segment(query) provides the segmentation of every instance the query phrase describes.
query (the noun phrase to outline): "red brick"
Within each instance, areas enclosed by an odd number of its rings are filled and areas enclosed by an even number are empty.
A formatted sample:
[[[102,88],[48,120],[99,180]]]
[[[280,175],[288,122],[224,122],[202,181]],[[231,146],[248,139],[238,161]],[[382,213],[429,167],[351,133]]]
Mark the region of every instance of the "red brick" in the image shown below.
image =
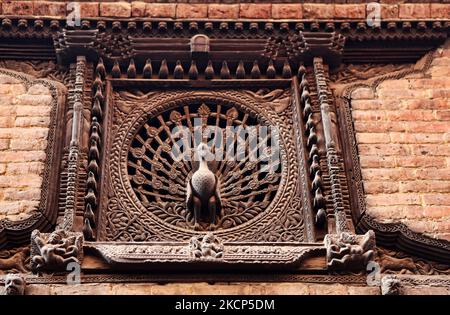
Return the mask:
[[[399,183],[399,192],[413,192],[420,193],[437,192],[441,192],[446,193],[450,191],[450,181],[434,180],[417,180],[413,181],[403,181]]]
[[[272,18],[277,19],[301,19],[303,16],[303,9],[301,4],[272,4]]]
[[[201,4],[178,4],[177,7],[176,12],[176,17],[179,18],[206,18],[208,15],[208,9],[207,5]]]
[[[402,100],[401,103],[403,103],[406,109],[448,109],[449,105],[448,104],[448,100],[446,99],[413,99],[409,100]]]
[[[366,198],[367,204],[368,206],[381,205],[421,205],[421,200],[420,196],[416,194],[398,193],[391,194],[386,194],[368,195]]]
[[[385,121],[387,120],[384,111],[378,110],[353,110],[352,113],[353,119],[359,121],[377,121],[381,120]]]
[[[388,220],[390,221],[403,217],[404,207],[406,206],[393,205],[395,206],[372,206],[368,207],[367,211],[369,215],[378,219],[379,220]],[[412,206],[407,206],[410,207],[414,207]]]
[[[104,17],[130,17],[131,15],[131,4],[126,2],[120,2],[102,3],[101,1],[100,6],[100,15]]]
[[[386,132],[391,131],[396,132],[405,131],[405,129],[404,122],[399,122],[395,123],[391,122],[379,121],[370,122],[372,121],[355,121],[354,123],[356,132]]]
[[[415,4],[400,4],[399,7],[399,18],[411,19],[424,18],[429,18],[430,16],[430,8],[431,8],[429,3],[422,3],[418,4],[414,3]]]
[[[382,4],[381,7],[381,19],[385,19],[383,20],[390,19],[397,19],[399,15],[399,10],[398,5],[394,5]]]
[[[422,79],[417,79],[411,80],[411,88],[414,89],[418,88],[425,89],[447,88],[450,89],[450,83],[448,79],[446,78],[426,78]],[[445,61],[447,62],[441,66],[446,66],[450,65],[450,61]],[[441,60],[445,58],[440,58],[436,60]],[[440,66],[439,64],[436,65]]]
[[[444,158],[440,158],[433,156],[399,156],[401,157],[396,157],[396,166],[401,167],[444,167],[446,166],[446,162]]]
[[[4,15],[33,15],[33,2],[31,1],[3,1],[2,4],[2,10]]]
[[[398,182],[378,181],[370,181],[365,183],[364,184],[364,189],[366,194],[391,193],[394,193],[399,192],[399,184]]]
[[[428,94],[430,98],[439,98],[450,99],[450,89],[442,89],[436,88],[438,89],[432,89],[427,91],[429,92]]]
[[[436,117],[435,116],[432,110],[418,110],[414,111],[408,110],[396,110],[392,111],[389,111],[385,112],[386,116],[387,119],[391,121],[413,121],[422,120],[427,121],[432,120]]]
[[[389,134],[383,133],[359,133],[356,135],[357,141],[358,143],[363,144],[383,143],[389,143],[390,139]]]
[[[424,203],[427,205],[450,205],[450,194],[427,194],[423,196]],[[450,191],[450,184],[448,187],[449,190],[447,191]]]
[[[134,17],[144,17],[146,12],[146,7],[147,3],[142,1],[135,1],[131,3],[131,16]]]
[[[415,171],[415,176],[417,179],[426,180],[432,179],[435,180],[450,180],[450,168],[422,168],[424,169],[419,169]]]
[[[34,1],[34,15],[43,16],[50,16],[65,17],[66,15],[66,8],[67,4],[63,2],[64,3],[58,2],[38,1]]]
[[[449,216],[450,216],[450,206],[445,206],[440,205],[442,206],[425,206],[424,209],[424,217],[426,217],[430,219],[435,218],[443,218]]]
[[[383,87],[383,88],[378,90],[377,93],[379,98],[386,99],[413,99],[422,98],[420,99],[426,98],[430,95],[427,94],[429,94],[427,90],[414,90],[402,88],[390,88],[387,82]],[[392,82],[394,81],[390,81],[388,82]]]
[[[81,17],[98,17],[99,15],[99,3],[97,2],[79,2],[80,8],[80,13]]]
[[[439,221],[434,223],[434,231],[437,232],[441,232],[448,233],[450,230],[450,220],[446,219],[445,220]],[[450,293],[450,289],[446,291]]]
[[[450,110],[437,110],[435,114],[437,120],[443,121],[442,120],[446,121],[450,120]]]
[[[424,214],[423,207],[418,205],[412,205],[389,205],[371,206],[369,209],[370,214],[378,219],[384,219],[390,221],[390,222],[395,221],[399,221],[403,219],[412,219],[416,220],[424,218]]]
[[[224,4],[210,4],[208,7],[208,18],[213,19],[238,19],[239,17],[239,5],[237,4],[232,5]]]
[[[375,97],[375,95],[372,89],[368,88],[359,88],[355,90],[354,90],[351,95],[352,100],[370,99],[374,99]]]
[[[443,156],[450,156],[450,145],[434,144],[419,144],[415,145],[411,145],[412,151],[413,154],[418,155],[422,155]]]
[[[399,155],[407,155],[411,152],[410,151],[409,145],[399,144],[363,144],[359,145],[359,153],[362,155],[376,155],[380,156]]]
[[[441,132],[450,132],[450,124],[447,122],[431,121],[433,122],[417,121],[410,121],[406,122],[402,122],[403,125],[406,131],[415,132],[428,132],[432,133]]]
[[[240,4],[240,18],[249,19],[266,19],[271,17],[271,4],[250,4],[246,3],[244,4]]]
[[[391,132],[389,135],[392,143],[409,143],[413,144],[430,143],[440,143],[442,142],[444,138],[442,133],[413,133],[395,132]]]
[[[360,157],[360,161],[362,168],[388,168],[395,167],[396,165],[395,161],[395,157],[391,156],[375,156],[361,155]]]
[[[303,7],[303,17],[306,19],[330,19],[334,18],[335,15],[334,4],[304,4]]]
[[[434,232],[434,222],[430,221],[405,221],[407,222],[403,222],[413,231],[419,233],[429,233]],[[424,294],[423,292],[425,291],[421,290],[422,293],[420,294]]]
[[[388,4],[397,4],[404,3],[407,1],[405,0],[380,0],[379,2],[383,4],[383,3]]]
[[[335,7],[335,18],[359,19],[364,19],[366,16],[366,5],[364,4],[336,4]]]
[[[372,168],[362,169],[362,170],[363,177],[365,181],[376,180],[376,181],[385,180],[394,180],[398,181],[403,180],[414,180],[418,177],[417,172],[414,172],[409,169],[401,168],[403,169],[397,168],[384,169]]]
[[[450,19],[450,4],[443,4],[431,3],[431,18],[439,18]]]
[[[176,14],[176,4],[166,4],[152,3],[148,3],[146,6],[146,10],[145,14],[147,17],[156,18],[175,18]]]
[[[353,110],[363,110],[378,109],[382,108],[383,104],[384,103],[380,100],[352,100],[351,102],[351,106]]]

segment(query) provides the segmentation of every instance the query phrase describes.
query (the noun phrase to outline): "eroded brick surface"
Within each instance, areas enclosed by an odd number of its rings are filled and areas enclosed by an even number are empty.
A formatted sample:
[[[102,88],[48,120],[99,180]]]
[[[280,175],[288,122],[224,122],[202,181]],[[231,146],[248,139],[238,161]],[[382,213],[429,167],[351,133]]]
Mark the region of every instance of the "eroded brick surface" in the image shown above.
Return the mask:
[[[385,81],[379,85],[375,92],[365,88],[358,89],[352,95],[352,113],[355,126],[365,191],[368,213],[385,222],[400,221],[408,225],[411,229],[435,237],[450,239],[450,79],[450,41],[445,47],[437,50],[431,67],[424,76],[410,76],[402,79]]]
[[[50,122],[50,114],[52,97],[47,87],[37,84],[26,89],[25,85],[17,79],[0,73],[0,219],[7,218],[13,220],[26,218],[28,213],[38,207],[40,198],[40,189],[42,182],[42,174],[46,156],[45,151],[47,144],[48,127]]]
[[[280,20],[287,19],[346,19],[363,20],[371,11],[364,2],[350,1],[336,1],[332,2],[320,1],[285,1],[253,1],[225,0],[221,1],[203,0],[152,0],[124,1],[117,0],[93,2],[89,1],[79,2],[82,17],[115,17],[119,18],[136,17],[143,17],[193,19],[199,18],[206,19],[274,19]],[[428,18],[437,19],[450,18],[450,3],[446,0],[429,1],[381,0],[381,16],[382,20],[403,19],[423,19]],[[71,7],[67,7],[70,1],[59,0],[47,1],[6,1],[0,2],[0,13],[7,15],[18,15],[53,16],[62,17],[66,13],[72,11]]]

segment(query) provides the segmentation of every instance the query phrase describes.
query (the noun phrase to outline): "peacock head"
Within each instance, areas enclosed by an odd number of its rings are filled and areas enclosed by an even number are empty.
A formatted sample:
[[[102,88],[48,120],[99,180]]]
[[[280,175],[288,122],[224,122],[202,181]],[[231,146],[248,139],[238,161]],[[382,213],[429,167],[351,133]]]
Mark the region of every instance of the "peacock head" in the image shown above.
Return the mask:
[[[209,154],[211,153],[209,147],[204,143],[202,143],[198,145],[197,149],[197,153],[200,160],[201,161],[206,161]]]

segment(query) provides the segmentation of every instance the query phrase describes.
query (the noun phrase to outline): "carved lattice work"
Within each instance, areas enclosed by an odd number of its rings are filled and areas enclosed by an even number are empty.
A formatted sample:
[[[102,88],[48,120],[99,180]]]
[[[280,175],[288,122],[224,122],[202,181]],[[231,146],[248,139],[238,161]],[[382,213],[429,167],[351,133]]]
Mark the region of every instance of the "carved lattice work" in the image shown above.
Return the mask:
[[[198,162],[192,149],[197,147],[201,142],[207,142],[214,157],[210,159],[209,166],[217,177],[220,184],[219,190],[222,202],[222,210],[217,223],[218,230],[237,226],[251,220],[266,209],[278,189],[281,176],[279,161],[266,161],[271,157],[265,151],[270,150],[272,133],[263,134],[266,129],[257,129],[261,124],[255,116],[230,106],[219,104],[209,104],[194,102],[159,114],[150,118],[141,128],[135,136],[128,153],[128,176],[134,191],[139,199],[146,208],[161,219],[174,225],[185,228],[193,228],[193,213],[186,208],[186,186],[193,173],[198,167]],[[193,136],[191,140],[175,138],[176,132],[184,130]],[[206,130],[217,132],[206,139]],[[261,141],[250,137],[249,132],[253,132]],[[204,225],[202,229],[207,229],[209,225]],[[250,142],[255,142],[253,148]]]
[[[136,241],[187,240],[198,233],[194,229],[192,214],[186,207],[186,191],[188,180],[199,164],[190,150],[191,161],[176,161],[173,151],[175,141],[169,131],[174,127],[185,126],[195,136],[194,120],[201,122],[197,128],[203,128],[207,125],[221,127],[252,127],[267,126],[274,127],[275,132],[268,131],[264,141],[259,141],[256,148],[269,154],[262,144],[270,145],[276,138],[279,143],[279,160],[263,160],[264,154],[252,161],[249,157],[249,146],[242,160],[227,159],[226,139],[218,145],[211,145],[211,153],[224,157],[224,161],[216,160],[209,162],[209,167],[219,179],[219,188],[223,206],[216,225],[212,229],[219,238],[228,241],[304,241],[303,209],[299,184],[298,148],[294,134],[292,112],[295,105],[292,101],[289,88],[257,92],[224,90],[214,91],[159,91],[147,93],[113,92],[114,108],[111,139],[112,152],[107,163],[112,189],[104,213],[104,239],[118,241]],[[194,140],[190,148],[195,148],[202,140]],[[211,229],[208,224],[203,224],[199,230]],[[234,140],[235,150],[239,143]],[[268,172],[263,171],[264,167],[268,167]]]

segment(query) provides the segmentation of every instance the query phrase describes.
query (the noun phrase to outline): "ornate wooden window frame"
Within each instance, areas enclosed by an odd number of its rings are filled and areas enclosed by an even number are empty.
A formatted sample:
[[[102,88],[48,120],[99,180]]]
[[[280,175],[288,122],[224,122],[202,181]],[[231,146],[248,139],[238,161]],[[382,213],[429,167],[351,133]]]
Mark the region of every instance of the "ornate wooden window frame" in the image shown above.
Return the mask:
[[[294,270],[321,269],[363,269],[375,248],[374,230],[380,243],[407,249],[412,247],[400,245],[405,243],[420,244],[418,254],[429,255],[438,261],[449,261],[449,244],[417,235],[400,225],[385,225],[378,223],[363,213],[363,207],[353,128],[348,120],[350,104],[348,94],[335,99],[328,85],[328,71],[342,62],[389,62],[394,57],[399,62],[413,62],[448,38],[449,21],[409,21],[383,22],[379,28],[368,28],[365,22],[263,21],[180,21],[88,19],[82,21],[80,28],[72,29],[62,20],[2,18],[1,36],[9,39],[0,45],[0,51],[10,42],[33,46],[32,54],[25,56],[20,50],[8,52],[8,59],[42,58],[50,60],[56,57],[61,68],[68,68],[72,79],[68,99],[73,109],[71,124],[66,130],[68,152],[64,185],[53,191],[64,197],[65,202],[57,221],[50,219],[47,223],[56,224],[61,237],[69,239],[79,248],[74,258],[81,260],[85,254],[83,268],[90,269],[93,262],[102,257],[106,268],[128,269],[132,265],[143,269],[174,268],[180,264],[193,267],[218,266],[223,269],[261,266]],[[315,229],[315,235],[308,238],[309,243],[290,244],[222,244],[225,253],[229,250],[246,253],[229,259],[194,259],[189,250],[189,243],[141,244],[126,244],[95,242],[95,212],[85,206],[100,196],[93,192],[89,165],[96,150],[103,161],[97,168],[101,186],[105,161],[101,146],[91,147],[93,125],[102,123],[98,114],[100,109],[107,118],[110,107],[107,100],[114,86],[148,83],[164,86],[169,82],[175,86],[194,87],[232,86],[234,80],[239,84],[254,84],[257,80],[271,82],[281,81],[292,82],[293,97],[302,130],[299,136],[309,152],[305,154],[305,169],[310,172],[308,195],[303,198],[310,201],[309,207],[318,210],[315,204],[324,204],[328,223],[324,229]],[[209,37],[209,51],[196,51],[188,43],[197,32]],[[32,235],[33,255],[39,257],[41,247],[51,235],[35,233]],[[177,71],[176,62],[184,63],[198,57],[200,71]],[[354,256],[341,254],[339,248],[343,245],[361,252]],[[16,230],[21,235],[28,235],[29,229],[17,222],[10,230]],[[33,38],[29,44],[20,40],[25,31]],[[317,161],[307,156],[316,150],[320,157]],[[206,60],[210,60],[213,68],[212,74],[207,72]],[[368,232],[364,235],[355,235],[354,222],[358,231]],[[48,226],[39,225],[42,232],[48,232]],[[82,235],[86,238],[83,245],[78,241]],[[142,255],[129,256],[143,249]],[[173,50],[169,53],[165,50],[168,44]],[[47,208],[53,215],[48,218],[56,218],[56,213]],[[50,48],[52,38],[55,55]],[[385,41],[392,43],[389,47],[384,46]],[[415,47],[409,51],[404,47]]]

